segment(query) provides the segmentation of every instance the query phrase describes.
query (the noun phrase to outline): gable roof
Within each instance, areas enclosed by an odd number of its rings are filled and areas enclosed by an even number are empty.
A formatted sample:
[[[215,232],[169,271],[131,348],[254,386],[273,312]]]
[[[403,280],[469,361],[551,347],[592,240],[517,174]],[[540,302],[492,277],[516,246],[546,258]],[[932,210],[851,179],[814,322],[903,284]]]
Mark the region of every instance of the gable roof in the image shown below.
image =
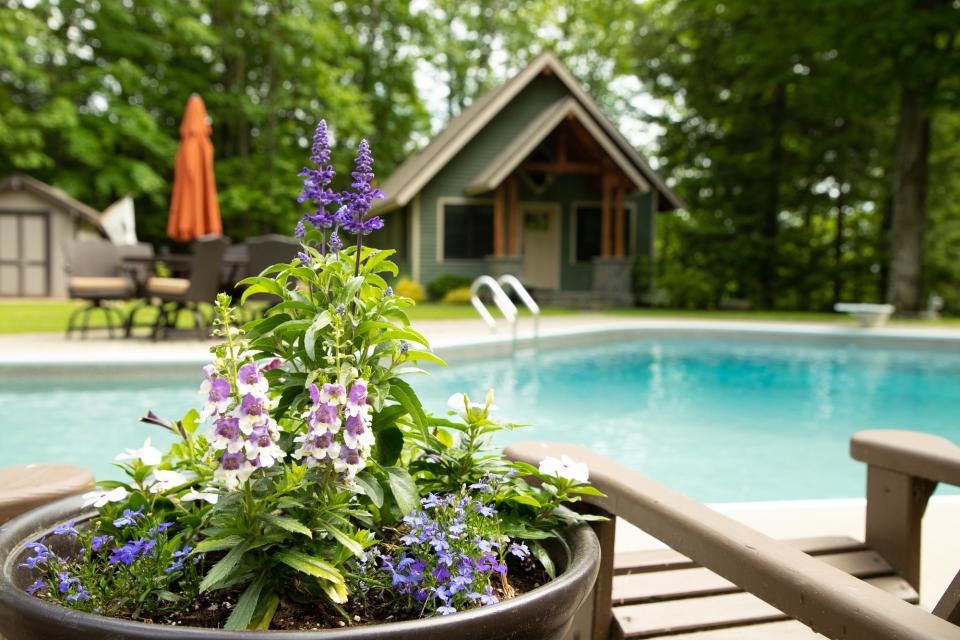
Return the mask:
[[[661,211],[683,208],[684,204],[625,138],[571,73],[553,53],[545,52],[536,57],[528,66],[508,81],[480,97],[449,122],[445,129],[423,149],[409,158],[397,168],[381,186],[381,190],[388,195],[387,199],[379,202],[377,208],[381,213],[404,206],[465,146],[523,90],[536,78],[545,72],[554,74],[565,86],[571,94],[567,106],[576,111],[575,115],[596,137],[599,130],[604,134],[597,139],[603,146],[605,140],[612,156],[619,155],[631,168],[631,173],[639,175],[647,185],[658,192]],[[561,107],[557,102],[539,115],[536,121],[544,121],[555,115]],[[471,188],[476,186],[482,175],[471,182]],[[496,161],[490,165],[504,166]],[[523,146],[519,139],[515,146]],[[587,126],[586,121],[592,121],[592,126]]]
[[[78,218],[90,224],[104,235],[105,233],[100,218],[100,213],[91,207],[71,197],[64,191],[24,174],[13,174],[0,181],[0,193],[11,191],[25,191],[53,205],[64,209],[73,217]]]

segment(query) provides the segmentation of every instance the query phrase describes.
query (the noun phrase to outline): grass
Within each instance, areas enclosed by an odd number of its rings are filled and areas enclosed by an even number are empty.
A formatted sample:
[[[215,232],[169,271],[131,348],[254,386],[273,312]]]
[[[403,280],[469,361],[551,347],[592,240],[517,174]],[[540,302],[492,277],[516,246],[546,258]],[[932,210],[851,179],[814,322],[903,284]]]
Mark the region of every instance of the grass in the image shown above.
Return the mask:
[[[0,299],[0,334],[53,333],[65,331],[69,315],[80,303],[58,300]],[[815,312],[778,311],[714,311],[633,308],[609,310],[603,313],[613,316],[658,319],[672,318],[687,319],[729,320],[833,323],[853,325],[853,321],[845,314]],[[477,319],[477,313],[469,304],[458,305],[431,303],[420,303],[410,311],[411,320],[418,321]],[[891,319],[890,324],[894,326],[919,326],[960,327],[960,318],[943,318],[935,321],[902,319]],[[544,308],[542,314],[550,316],[578,313],[570,309]],[[101,327],[105,326],[102,313],[93,311],[91,326]],[[153,321],[152,311],[146,310],[138,314],[138,323]],[[180,320],[184,327],[189,326],[189,317],[184,313]]]

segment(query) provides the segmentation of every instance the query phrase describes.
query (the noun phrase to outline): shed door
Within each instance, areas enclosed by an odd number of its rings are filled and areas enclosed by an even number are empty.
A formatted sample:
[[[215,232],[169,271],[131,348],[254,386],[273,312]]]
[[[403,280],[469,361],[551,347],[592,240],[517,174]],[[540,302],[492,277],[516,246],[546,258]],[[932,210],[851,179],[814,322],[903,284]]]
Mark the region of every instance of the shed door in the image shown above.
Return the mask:
[[[49,219],[46,212],[0,211],[0,296],[48,296],[50,292]]]
[[[538,289],[558,290],[560,282],[560,207],[554,203],[530,203],[520,204],[522,224],[523,260],[523,282]]]

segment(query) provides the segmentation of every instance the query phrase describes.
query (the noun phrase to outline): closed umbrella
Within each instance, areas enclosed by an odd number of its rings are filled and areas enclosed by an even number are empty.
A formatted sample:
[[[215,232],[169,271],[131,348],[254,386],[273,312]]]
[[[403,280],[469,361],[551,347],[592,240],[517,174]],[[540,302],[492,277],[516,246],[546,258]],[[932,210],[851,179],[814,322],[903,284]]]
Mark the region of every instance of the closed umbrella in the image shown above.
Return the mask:
[[[176,159],[174,181],[167,233],[173,239],[185,242],[204,235],[222,235],[222,228],[213,169],[213,147],[210,139],[211,129],[205,105],[200,97],[194,93],[188,100],[180,130],[181,140]]]

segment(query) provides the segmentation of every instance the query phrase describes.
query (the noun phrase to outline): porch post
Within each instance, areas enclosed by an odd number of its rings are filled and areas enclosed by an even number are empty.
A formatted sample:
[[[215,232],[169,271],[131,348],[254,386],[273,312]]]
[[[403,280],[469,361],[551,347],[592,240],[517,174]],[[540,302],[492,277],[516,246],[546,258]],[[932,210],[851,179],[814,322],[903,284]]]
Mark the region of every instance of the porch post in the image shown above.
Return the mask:
[[[615,193],[615,256],[622,257],[626,255],[626,226],[624,202],[624,186],[621,180],[617,185]]]
[[[507,230],[506,234],[507,242],[507,255],[514,256],[518,256],[518,239],[517,235],[519,223],[518,184],[514,175],[510,175],[507,179]]]
[[[493,237],[493,252],[495,256],[503,256],[504,252],[505,242],[504,227],[506,186],[503,182],[495,191],[494,199],[493,218]]]
[[[610,176],[609,169],[605,164],[601,180],[602,196],[601,231],[601,257],[610,257],[612,254],[611,238],[612,234],[611,213],[611,199]]]

